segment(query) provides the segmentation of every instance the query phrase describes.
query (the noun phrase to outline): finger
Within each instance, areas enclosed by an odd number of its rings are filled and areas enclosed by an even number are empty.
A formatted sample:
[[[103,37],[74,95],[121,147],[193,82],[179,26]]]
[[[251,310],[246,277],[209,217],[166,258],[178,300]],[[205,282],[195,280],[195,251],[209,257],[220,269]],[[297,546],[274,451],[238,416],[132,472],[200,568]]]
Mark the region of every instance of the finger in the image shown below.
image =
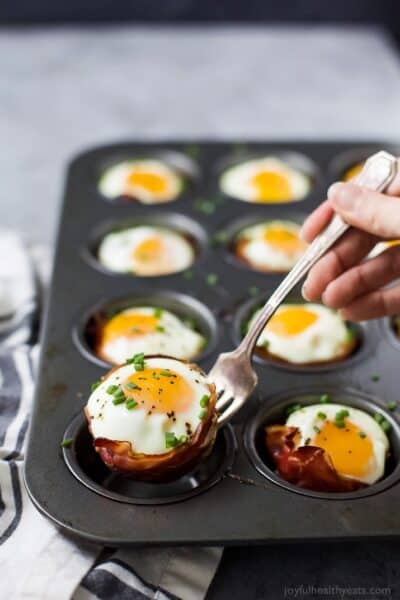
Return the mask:
[[[333,247],[330,251],[322,257],[310,271],[304,284],[302,293],[305,299],[311,301],[318,301],[330,282],[334,280],[345,271],[357,264],[365,257],[374,246],[376,242],[376,237],[357,231],[348,231]]]
[[[386,191],[387,194],[395,196],[400,196],[400,158],[398,159],[397,160],[397,174],[394,179],[392,183],[389,186]]]
[[[400,286],[396,286],[391,288],[376,290],[358,298],[340,311],[343,318],[347,320],[356,321],[361,321],[395,315],[400,313]]]
[[[396,246],[385,251],[376,257],[350,269],[329,284],[323,293],[322,298],[323,302],[328,306],[332,308],[339,309],[347,306],[359,297],[363,296],[388,284],[400,276],[400,248]]]
[[[300,235],[305,242],[311,243],[314,239],[330,221],[333,215],[333,210],[328,200],[326,200],[314,211],[307,218],[303,224]]]
[[[394,239],[399,237],[400,229],[400,202],[398,198],[386,195],[378,192],[372,191],[352,183],[345,183],[337,182],[331,186],[328,192],[329,201],[334,210],[341,215],[346,222],[362,230],[384,239]]]

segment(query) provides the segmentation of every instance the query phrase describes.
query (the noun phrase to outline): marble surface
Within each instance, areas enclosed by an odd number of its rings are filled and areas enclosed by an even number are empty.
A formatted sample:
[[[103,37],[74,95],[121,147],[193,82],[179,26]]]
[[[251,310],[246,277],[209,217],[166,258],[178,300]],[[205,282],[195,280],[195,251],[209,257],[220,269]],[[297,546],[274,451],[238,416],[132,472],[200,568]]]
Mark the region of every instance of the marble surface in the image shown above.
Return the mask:
[[[21,229],[29,239],[46,243],[53,241],[66,161],[84,147],[126,138],[221,138],[392,139],[400,130],[400,63],[390,43],[381,31],[372,29],[326,28],[275,29],[261,28],[158,28],[109,27],[85,29],[75,28],[0,30],[0,130],[3,147],[0,156],[0,224]],[[365,542],[361,544],[276,545],[249,549],[228,549],[209,593],[210,600],[224,598],[254,600],[290,597],[315,598],[336,598],[340,595],[285,591],[285,586],[391,586],[391,596],[379,594],[365,596],[348,593],[347,598],[400,597],[398,560],[400,543]]]
[[[0,155],[0,223],[20,228],[34,241],[53,241],[66,161],[84,147],[127,138],[281,138],[390,138],[400,131],[400,66],[389,41],[380,30],[342,27],[264,28],[260,27],[156,28],[113,27],[0,30],[0,129],[3,149]]]

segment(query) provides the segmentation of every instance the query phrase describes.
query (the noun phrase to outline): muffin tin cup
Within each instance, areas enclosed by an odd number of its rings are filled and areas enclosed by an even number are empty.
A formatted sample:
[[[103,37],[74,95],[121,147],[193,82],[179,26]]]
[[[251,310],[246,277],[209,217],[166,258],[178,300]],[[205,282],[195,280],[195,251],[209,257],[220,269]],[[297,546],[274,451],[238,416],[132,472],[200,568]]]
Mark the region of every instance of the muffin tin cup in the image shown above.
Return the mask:
[[[206,232],[198,222],[179,213],[165,212],[147,212],[142,212],[141,216],[129,217],[124,219],[108,220],[96,226],[93,230],[90,235],[88,244],[82,247],[81,253],[84,260],[91,266],[105,274],[116,277],[133,277],[148,280],[163,278],[168,278],[182,272],[182,270],[174,271],[170,273],[155,275],[141,275],[129,272],[120,272],[111,270],[101,263],[98,257],[98,250],[101,243],[105,236],[114,232],[123,230],[143,225],[146,226],[153,226],[167,229],[179,234],[188,241],[194,251],[194,262],[187,266],[183,271],[188,270],[192,268],[203,260],[204,256],[208,249],[208,237]]]
[[[141,505],[153,505],[168,504],[187,500],[209,489],[218,483],[232,466],[237,448],[235,436],[232,428],[228,425],[219,431],[211,453],[199,463],[197,467],[184,476],[174,481],[167,483],[146,483],[110,471],[103,463],[93,447],[93,440],[89,432],[87,422],[81,411],[71,422],[64,433],[64,439],[73,439],[73,445],[68,448],[63,448],[63,457],[68,468],[79,481],[89,489],[113,501]]]
[[[208,373],[220,353],[232,350],[241,337],[240,324],[273,290],[284,274],[268,274],[241,266],[228,258],[226,245],[214,245],[215,232],[235,233],[237,227],[259,220],[298,220],[313,210],[323,199],[332,177],[331,165],[336,157],[354,147],[373,151],[388,144],[281,142],[169,142],[159,143],[124,143],[92,149],[73,160],[69,168],[47,311],[42,338],[42,348],[25,469],[26,489],[38,508],[57,525],[78,536],[107,546],[214,545],[265,543],[273,541],[338,540],[389,537],[400,538],[400,525],[394,506],[399,503],[400,489],[396,465],[383,481],[371,487],[371,493],[356,501],[348,493],[342,498],[312,497],[306,492],[289,489],[258,470],[249,455],[253,441],[247,436],[260,411],[291,398],[295,389],[318,384],[318,391],[327,391],[332,385],[337,393],[350,393],[347,402],[366,401],[378,406],[377,396],[387,401],[398,401],[398,347],[390,331],[372,324],[360,325],[361,347],[352,357],[337,363],[318,367],[283,365],[256,357],[253,364],[258,376],[258,388],[228,426],[220,431],[214,451],[189,476],[168,484],[143,484],[108,471],[94,450],[82,412],[92,383],[102,377],[110,365],[95,356],[85,332],[88,321],[105,310],[155,303],[180,316],[192,316],[210,341],[203,354],[194,360]],[[114,227],[151,223],[179,230],[194,243],[198,252],[196,261],[187,271],[156,277],[140,277],[106,271],[95,257],[100,239]],[[286,157],[293,154],[308,159],[314,183],[308,196],[298,203],[261,204],[236,201],[222,194],[218,187],[218,174],[229,164],[267,155]],[[172,154],[189,160],[188,184],[176,200],[163,204],[145,205],[135,201],[109,201],[97,191],[98,179],[106,167],[120,160],[153,157],[169,161]],[[59,448],[66,436],[72,438],[71,448]],[[397,458],[397,423],[392,428]],[[396,412],[386,418],[396,421]]]
[[[245,449],[249,459],[257,471],[270,481],[290,492],[313,498],[317,498],[330,501],[337,500],[357,500],[378,494],[398,483],[400,479],[400,425],[390,412],[384,409],[377,398],[350,388],[325,387],[323,388],[314,386],[307,388],[291,389],[264,400],[265,404],[256,415],[251,416],[244,428],[243,440]],[[319,404],[319,399],[322,394],[329,394],[333,402],[365,411],[372,416],[376,413],[381,413],[391,426],[388,434],[390,449],[384,477],[376,483],[353,492],[339,493],[322,492],[314,491],[289,483],[278,474],[266,448],[264,428],[268,425],[284,424],[286,420],[286,410],[291,404],[296,403],[306,406],[313,404]]]
[[[72,335],[74,343],[85,358],[104,368],[109,368],[113,365],[95,354],[94,343],[96,323],[106,317],[107,313],[117,313],[125,309],[143,306],[159,307],[172,312],[180,318],[188,318],[193,319],[197,330],[206,338],[206,345],[199,355],[188,359],[193,361],[200,362],[210,355],[216,348],[218,337],[218,324],[215,317],[206,305],[187,295],[169,291],[143,291],[138,293],[122,297],[113,297],[102,300],[88,310],[83,313],[78,323],[73,329]]]
[[[242,202],[248,205],[257,207],[264,206],[271,207],[294,206],[306,200],[320,188],[321,180],[321,176],[320,171],[316,163],[306,155],[299,152],[289,151],[281,149],[277,149],[273,151],[273,156],[281,160],[289,166],[307,176],[310,182],[310,191],[303,197],[298,199],[275,202],[253,202],[244,200],[238,197],[227,195],[219,186],[219,193],[223,196],[232,200]],[[227,170],[246,162],[263,158],[270,153],[264,152],[252,152],[247,150],[222,157],[217,166],[217,174],[218,186],[221,177]]]
[[[175,202],[195,190],[197,182],[200,176],[200,168],[197,162],[185,153],[168,150],[160,148],[150,152],[143,150],[139,156],[135,156],[135,160],[146,160],[150,159],[159,161],[165,164],[173,170],[182,180],[182,188],[176,198],[166,201],[153,202],[150,206],[154,206],[158,207]],[[121,163],[132,159],[132,155],[128,147],[111,153],[107,159],[100,162],[94,174],[94,181],[99,181],[101,177],[108,169]],[[134,197],[124,196],[118,196],[114,198],[109,198],[103,195],[97,188],[96,193],[104,200],[116,204],[135,204],[139,206],[147,206]]]
[[[268,366],[279,369],[301,373],[314,373],[334,371],[343,368],[352,367],[356,363],[365,359],[374,350],[374,346],[369,337],[367,324],[351,323],[346,324],[351,328],[357,339],[357,345],[352,353],[347,357],[342,358],[325,363],[309,364],[295,364],[282,360],[278,357],[275,359],[267,355],[263,356],[261,351],[254,350],[253,360],[260,365]],[[238,344],[243,338],[243,328],[257,309],[263,306],[270,295],[262,295],[244,302],[238,309],[234,318],[233,327],[232,331],[234,344]],[[304,300],[295,294],[287,298],[287,302],[300,303],[306,304]]]

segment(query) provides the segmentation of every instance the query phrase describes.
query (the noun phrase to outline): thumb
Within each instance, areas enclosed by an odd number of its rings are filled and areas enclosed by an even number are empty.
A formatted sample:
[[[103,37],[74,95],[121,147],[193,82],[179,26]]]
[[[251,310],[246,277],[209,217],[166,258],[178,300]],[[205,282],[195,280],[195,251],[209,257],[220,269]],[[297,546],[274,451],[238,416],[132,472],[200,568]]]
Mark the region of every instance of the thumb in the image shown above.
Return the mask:
[[[336,212],[341,215],[346,222],[355,227],[370,233],[378,237],[386,239],[394,239],[400,237],[400,198],[389,196],[378,192],[372,191],[352,183],[343,183],[339,182],[332,185],[328,192],[329,201]]]

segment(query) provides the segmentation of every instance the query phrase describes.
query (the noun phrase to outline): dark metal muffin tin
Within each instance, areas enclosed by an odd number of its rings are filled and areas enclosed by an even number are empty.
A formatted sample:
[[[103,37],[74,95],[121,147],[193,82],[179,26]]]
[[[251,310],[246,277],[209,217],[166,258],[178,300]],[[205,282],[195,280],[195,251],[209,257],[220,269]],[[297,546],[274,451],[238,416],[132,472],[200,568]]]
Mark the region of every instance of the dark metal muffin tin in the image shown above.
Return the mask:
[[[220,431],[213,453],[186,477],[168,484],[141,484],[109,472],[94,452],[82,412],[93,382],[103,375],[109,367],[94,356],[85,336],[85,325],[99,309],[151,303],[197,319],[199,330],[207,334],[209,344],[197,362],[207,372],[219,352],[231,349],[238,339],[242,320],[273,290],[283,275],[262,273],[248,269],[229,256],[229,239],[238,228],[259,220],[301,218],[323,201],[327,186],[358,160],[382,148],[399,155],[399,148],[381,143],[202,143],[128,143],[96,148],[77,157],[69,167],[48,308],[43,331],[41,363],[26,463],[26,483],[31,498],[41,512],[73,534],[108,545],[239,544],[284,540],[349,539],[369,537],[399,537],[400,523],[396,508],[400,499],[400,437],[397,412],[387,413],[386,402],[400,400],[397,376],[400,348],[387,319],[361,325],[361,345],[355,356],[327,367],[294,368],[257,358],[254,363],[259,376],[258,389],[230,426]],[[283,419],[284,408],[299,396],[306,404],[327,391],[339,400],[372,412],[381,411],[392,421],[391,454],[385,479],[368,489],[348,494],[316,494],[287,484],[277,476],[262,449],[262,427],[273,419]],[[108,272],[99,265],[94,254],[102,234],[115,227],[152,221],[177,228],[196,243],[196,262],[188,272],[156,277],[138,277]],[[308,172],[314,185],[306,199],[294,203],[270,205],[252,204],[224,196],[218,189],[218,178],[222,168],[265,154],[279,155]],[[101,197],[96,186],[104,168],[122,159],[154,157],[169,161],[187,174],[188,180],[178,200],[169,203],[147,206],[121,198],[114,201]],[[69,448],[61,448],[60,441],[70,437],[74,440]]]

